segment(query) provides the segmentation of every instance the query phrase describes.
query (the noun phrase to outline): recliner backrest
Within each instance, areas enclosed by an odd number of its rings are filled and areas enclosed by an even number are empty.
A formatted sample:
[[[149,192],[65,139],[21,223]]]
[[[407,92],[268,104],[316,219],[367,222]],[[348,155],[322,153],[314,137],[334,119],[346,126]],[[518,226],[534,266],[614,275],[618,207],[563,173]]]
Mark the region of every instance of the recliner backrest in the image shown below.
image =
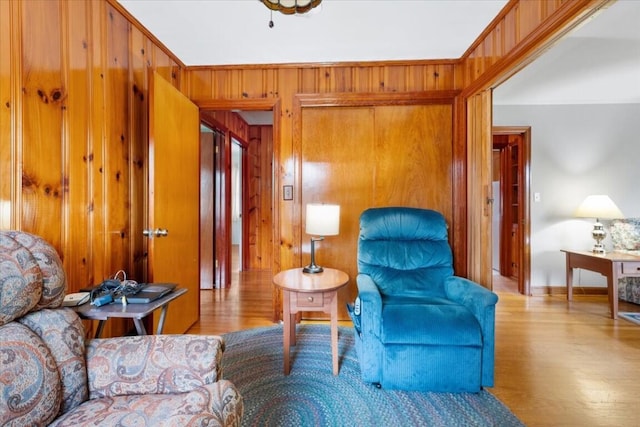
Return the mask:
[[[446,222],[442,214],[434,210],[403,207],[384,207],[365,210],[360,216],[360,232],[358,244],[358,272],[370,275],[384,296],[428,296],[445,297],[443,285],[445,278],[453,274],[451,249],[449,245]]]

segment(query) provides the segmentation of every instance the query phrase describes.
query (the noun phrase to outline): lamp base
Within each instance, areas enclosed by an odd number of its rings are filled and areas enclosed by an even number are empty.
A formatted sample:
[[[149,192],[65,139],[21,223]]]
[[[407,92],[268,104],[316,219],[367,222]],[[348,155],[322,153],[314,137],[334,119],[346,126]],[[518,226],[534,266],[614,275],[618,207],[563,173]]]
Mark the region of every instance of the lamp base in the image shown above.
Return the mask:
[[[304,267],[303,270],[304,273],[309,273],[313,274],[320,273],[323,271],[323,268],[314,264],[311,264]]]
[[[603,224],[597,218],[595,224],[594,222],[594,227],[592,231],[592,237],[596,242],[592,248],[592,252],[598,254],[604,254],[605,252],[604,244],[601,242],[605,239],[606,235]]]
[[[324,239],[324,237],[313,238],[312,236],[310,243],[311,243],[311,255],[310,264],[303,268],[303,273],[309,273],[314,274],[323,272],[323,268],[315,264],[315,242],[320,241]]]

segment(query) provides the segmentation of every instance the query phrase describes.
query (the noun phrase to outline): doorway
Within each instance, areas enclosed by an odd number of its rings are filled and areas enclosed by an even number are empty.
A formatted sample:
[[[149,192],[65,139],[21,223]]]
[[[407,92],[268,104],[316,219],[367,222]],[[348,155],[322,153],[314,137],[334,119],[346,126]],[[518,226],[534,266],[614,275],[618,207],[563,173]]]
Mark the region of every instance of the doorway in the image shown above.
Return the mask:
[[[245,268],[245,262],[243,254],[246,252],[245,237],[247,233],[244,228],[244,213],[245,207],[243,190],[245,186],[243,160],[246,158],[244,145],[238,139],[232,136],[231,139],[231,241],[230,241],[232,253],[231,272],[233,275],[241,271]]]
[[[200,289],[210,289],[222,287],[224,277],[222,273],[224,265],[221,261],[224,257],[225,250],[224,239],[225,233],[220,232],[221,225],[219,220],[221,213],[221,208],[225,197],[224,186],[224,174],[220,173],[223,163],[223,153],[225,133],[209,121],[202,121],[200,132]]]
[[[518,292],[524,295],[530,295],[530,207],[529,203],[530,185],[530,139],[531,131],[530,127],[493,127],[493,154],[492,158],[494,206],[493,227],[495,233],[492,237],[494,250],[492,257],[492,268],[502,276],[513,279],[517,282]]]

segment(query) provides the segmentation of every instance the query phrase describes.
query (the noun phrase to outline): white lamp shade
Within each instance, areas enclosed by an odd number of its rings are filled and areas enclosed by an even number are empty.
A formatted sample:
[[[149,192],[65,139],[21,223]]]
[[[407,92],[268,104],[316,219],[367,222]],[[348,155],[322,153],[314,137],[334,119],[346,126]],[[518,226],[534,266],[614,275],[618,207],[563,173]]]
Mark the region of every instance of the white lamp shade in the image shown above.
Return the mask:
[[[340,205],[323,204],[307,204],[306,209],[306,233],[311,235],[320,236],[324,236],[339,235],[339,227]]]
[[[578,208],[575,214],[577,217],[602,219],[624,218],[624,215],[611,199],[606,195],[589,195]]]

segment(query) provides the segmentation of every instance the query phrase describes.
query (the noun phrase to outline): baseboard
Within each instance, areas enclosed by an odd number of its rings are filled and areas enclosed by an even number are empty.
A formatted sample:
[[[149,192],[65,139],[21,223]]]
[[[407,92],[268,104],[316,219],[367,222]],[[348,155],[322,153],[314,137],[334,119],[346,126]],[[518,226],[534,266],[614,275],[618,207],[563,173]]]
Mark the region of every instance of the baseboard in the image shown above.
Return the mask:
[[[545,286],[541,287],[531,287],[531,296],[545,296],[566,295],[567,291],[566,286]],[[592,296],[607,295],[609,290],[605,287],[592,287],[578,286],[580,287],[573,286],[573,295],[575,296],[579,295]]]

